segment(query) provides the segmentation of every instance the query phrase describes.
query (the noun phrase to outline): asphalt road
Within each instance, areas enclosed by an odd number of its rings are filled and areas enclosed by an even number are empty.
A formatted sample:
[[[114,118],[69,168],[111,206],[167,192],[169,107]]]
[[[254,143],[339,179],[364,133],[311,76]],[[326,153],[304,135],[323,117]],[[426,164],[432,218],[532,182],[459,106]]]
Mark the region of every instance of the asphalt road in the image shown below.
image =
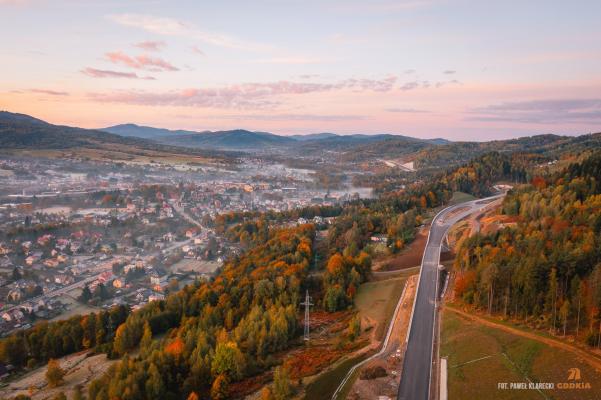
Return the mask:
[[[432,362],[436,300],[438,293],[438,268],[442,241],[448,229],[461,219],[483,208],[487,202],[501,196],[495,196],[490,198],[462,203],[442,210],[433,220],[422,260],[418,289],[412,315],[410,328],[398,395],[398,400],[429,400]]]

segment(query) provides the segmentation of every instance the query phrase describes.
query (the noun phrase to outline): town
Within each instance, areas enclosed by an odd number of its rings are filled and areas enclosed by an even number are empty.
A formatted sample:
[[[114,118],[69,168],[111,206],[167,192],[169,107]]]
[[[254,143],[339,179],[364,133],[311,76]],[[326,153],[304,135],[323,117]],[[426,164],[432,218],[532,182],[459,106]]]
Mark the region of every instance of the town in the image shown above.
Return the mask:
[[[16,330],[29,328],[38,321],[63,319],[121,305],[136,309],[149,302],[165,299],[165,295],[197,280],[210,279],[228,257],[238,254],[244,249],[244,240],[229,240],[222,216],[239,213],[284,212],[314,205],[331,206],[363,196],[370,196],[369,190],[331,190],[317,186],[311,172],[253,159],[244,160],[244,168],[239,167],[234,178],[231,170],[202,166],[117,164],[74,160],[29,159],[7,157],[0,161],[0,292],[1,305],[0,335],[5,336]],[[308,219],[289,217],[288,224],[305,224]],[[312,222],[326,224],[332,220],[315,216]]]

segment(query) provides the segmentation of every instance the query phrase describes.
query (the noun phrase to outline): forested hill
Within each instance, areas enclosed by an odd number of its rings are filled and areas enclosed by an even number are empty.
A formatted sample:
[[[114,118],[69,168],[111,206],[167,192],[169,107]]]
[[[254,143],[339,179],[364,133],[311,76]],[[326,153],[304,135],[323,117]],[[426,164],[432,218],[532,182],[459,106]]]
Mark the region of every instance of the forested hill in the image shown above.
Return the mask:
[[[454,142],[431,144],[408,142],[400,138],[390,138],[386,140],[370,143],[362,143],[346,151],[340,158],[344,160],[361,161],[370,159],[397,158],[414,161],[415,168],[419,169],[456,167],[475,157],[492,152],[497,152],[505,154],[524,153],[534,154],[550,158],[557,158],[569,152],[578,153],[591,148],[597,148],[601,146],[601,133],[577,136],[563,136],[550,134],[531,136],[513,139],[478,142]]]
[[[469,193],[479,197],[483,197],[492,193],[492,186],[499,181],[507,181],[515,183],[525,183],[529,175],[529,171],[537,159],[531,155],[517,154],[503,154],[496,152],[491,152],[476,158],[470,162],[447,172],[439,179],[441,183],[447,185],[451,191],[459,191]]]
[[[503,204],[502,212],[511,225],[490,235],[476,235],[464,242],[458,253],[455,266],[457,273],[455,288],[456,297],[481,309],[525,320],[536,327],[548,329],[558,335],[572,335],[594,347],[600,340],[599,325],[601,321],[601,153],[596,153],[586,159],[549,176],[534,176],[530,184],[524,185],[508,194]]]
[[[144,143],[144,141],[139,139],[124,138],[120,136],[104,132],[62,126],[52,125],[41,120],[22,114],[15,114],[2,111],[0,114],[0,145],[4,148],[28,148],[51,149],[62,149],[82,146],[98,148],[103,144],[126,145],[134,145]]]
[[[568,153],[577,154],[590,149],[601,147],[601,133],[595,133],[578,136],[562,136],[549,134],[532,136],[513,139],[482,142],[455,142],[423,150],[415,154],[415,164],[417,168],[453,166],[460,164],[473,157],[491,152],[499,152],[505,154],[530,154],[551,159],[560,157]]]
[[[0,111],[0,149],[6,151],[33,150],[37,151],[44,150],[79,150],[83,149],[120,155],[127,154],[135,155],[146,154],[157,156],[172,154],[199,156],[221,160],[231,160],[238,156],[238,153],[213,150],[194,149],[165,145],[144,139],[132,137],[126,137],[102,131],[50,124],[27,115]]]

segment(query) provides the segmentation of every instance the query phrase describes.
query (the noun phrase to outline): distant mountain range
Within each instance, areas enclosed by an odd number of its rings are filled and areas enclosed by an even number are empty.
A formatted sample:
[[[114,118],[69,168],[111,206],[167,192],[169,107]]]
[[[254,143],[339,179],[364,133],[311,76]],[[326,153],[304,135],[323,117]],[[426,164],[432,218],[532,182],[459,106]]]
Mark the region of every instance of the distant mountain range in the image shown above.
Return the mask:
[[[413,161],[417,168],[445,168],[462,163],[489,151],[535,153],[554,158],[566,153],[594,147],[601,147],[601,133],[576,136],[540,135],[513,139],[484,142],[453,142],[443,139],[419,139],[406,136],[386,134],[366,135],[362,134],[342,135],[331,133],[286,136],[263,132],[255,132],[241,129],[215,132],[207,131],[199,132],[183,130],[170,130],[131,124],[119,125],[101,129],[91,129],[54,125],[27,115],[0,111],[0,151],[64,150],[85,149],[103,150],[100,159],[132,159],[136,157],[165,157],[169,154],[188,155],[210,159],[231,161],[246,153],[259,153],[266,156],[273,154],[278,160],[294,160],[309,155],[334,163],[392,160]],[[79,152],[86,158],[90,152]]]
[[[285,152],[291,155],[323,154],[323,152],[334,152],[338,154],[331,161],[353,162],[372,161],[386,159],[400,159],[414,161],[417,168],[443,168],[461,164],[473,158],[490,151],[539,153],[549,157],[555,157],[566,152],[579,150],[589,146],[601,146],[601,134],[592,134],[573,137],[548,134],[511,139],[482,142],[453,142],[442,138],[430,139],[422,139],[399,135],[387,134],[364,134],[340,135],[333,133],[321,133],[285,136],[264,132],[255,132],[244,130],[191,132],[179,130],[175,131],[127,124],[102,129],[108,132],[133,136],[151,138],[158,143],[195,148],[245,151],[250,152]]]
[[[400,135],[384,134],[368,135],[364,134],[340,135],[333,133],[321,133],[285,136],[266,132],[257,132],[241,129],[222,131],[201,131],[171,130],[131,124],[124,124],[99,129],[103,131],[127,137],[135,137],[153,140],[160,143],[181,146],[203,148],[240,150],[265,150],[277,148],[294,148],[300,146],[306,146],[313,147],[317,145],[324,149],[338,149],[355,146],[361,144],[377,142],[391,139],[424,144],[444,144],[450,142],[444,139],[418,139]]]
[[[99,129],[99,130],[126,137],[135,137],[147,139],[154,139],[176,135],[184,135],[197,134],[200,132],[181,130],[171,130],[138,125],[134,124],[121,124],[113,126]]]

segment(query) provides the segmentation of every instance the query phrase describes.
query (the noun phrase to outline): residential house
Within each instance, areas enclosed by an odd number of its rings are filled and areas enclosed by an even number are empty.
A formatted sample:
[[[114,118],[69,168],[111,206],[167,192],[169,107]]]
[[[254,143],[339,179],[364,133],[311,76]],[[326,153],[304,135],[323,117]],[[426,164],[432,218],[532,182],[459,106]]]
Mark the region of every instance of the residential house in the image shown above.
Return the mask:
[[[10,322],[18,322],[23,320],[25,315],[24,314],[21,310],[17,309],[12,309],[12,310],[5,312],[1,315],[4,320]]]
[[[13,264],[9,257],[5,255],[1,257],[0,258],[0,268],[9,268],[13,266]]]
[[[55,258],[51,258],[43,261],[43,264],[47,267],[51,268],[55,268],[59,266],[60,262]]]
[[[386,243],[387,241],[387,236],[385,235],[379,234],[381,235],[372,235],[369,239],[373,242],[382,243]]]
[[[147,297],[149,302],[156,301],[160,301],[165,299],[165,295],[161,293],[154,292],[154,293]]]
[[[161,293],[168,284],[168,279],[167,275],[163,275],[161,276],[157,273],[153,273],[155,274],[151,274],[150,280],[154,290]]]
[[[41,257],[42,257],[43,253],[39,251],[37,251],[28,256],[25,260],[26,264],[30,266],[39,261],[40,261]]]
[[[125,277],[117,277],[119,278],[115,278],[112,283],[115,288],[122,288],[126,287],[127,283],[127,281]]]
[[[54,279],[54,282],[58,284],[66,286],[71,284],[75,281],[73,277],[73,276],[66,274],[57,274]]]
[[[24,294],[22,290],[22,289],[17,287],[10,290],[7,296],[7,301],[14,302],[18,302],[23,298]]]

